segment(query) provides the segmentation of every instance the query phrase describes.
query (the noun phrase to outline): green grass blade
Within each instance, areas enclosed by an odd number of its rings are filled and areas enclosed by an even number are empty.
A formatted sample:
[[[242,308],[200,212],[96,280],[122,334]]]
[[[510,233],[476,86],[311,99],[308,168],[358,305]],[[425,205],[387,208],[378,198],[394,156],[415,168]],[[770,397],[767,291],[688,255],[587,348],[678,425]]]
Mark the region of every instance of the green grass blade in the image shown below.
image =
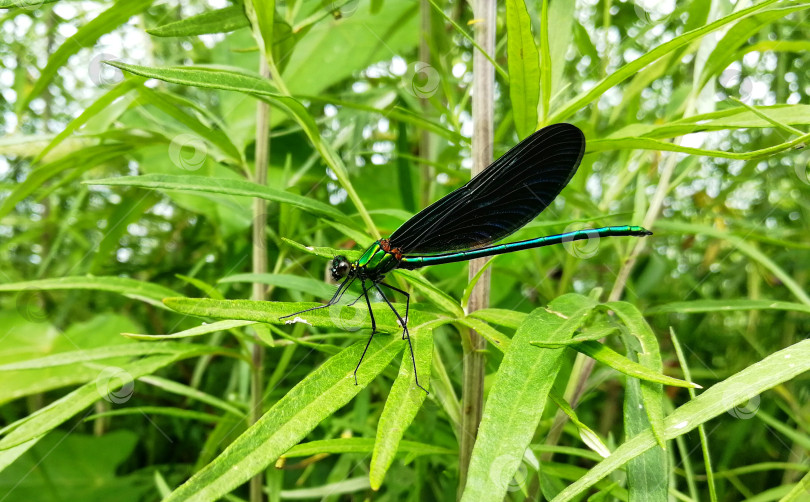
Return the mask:
[[[177,21],[146,30],[151,35],[161,37],[185,37],[217,33],[227,33],[250,25],[241,4],[228,7],[209,11]]]
[[[541,342],[532,342],[533,345],[540,347],[568,346],[626,375],[642,380],[672,386],[690,388],[702,388],[697,384],[682,380],[656,372],[616,352],[604,345],[595,341],[585,341],[580,343],[566,344],[548,344]]]
[[[338,210],[333,206],[317,200],[267,186],[254,183],[246,180],[189,175],[181,176],[177,175],[147,174],[138,176],[125,176],[88,181],[84,183],[95,185],[120,186],[133,186],[143,188],[192,192],[201,192],[250,197],[255,197],[275,202],[288,204],[315,215],[327,217],[344,223],[348,225],[354,225],[353,220]]]
[[[142,344],[138,343],[91,348],[59,353],[47,356],[0,365],[0,372],[29,369],[37,369],[67,365],[82,362],[88,362],[123,357],[134,357],[163,354],[172,355],[181,355],[186,353],[190,350],[195,350],[201,353],[219,354],[240,357],[239,353],[217,347],[198,345],[193,345],[175,342],[163,342],[152,344]]]
[[[154,283],[121,277],[99,276],[70,276],[66,277],[0,284],[0,292],[17,292],[27,290],[96,290],[116,293],[132,299],[143,301],[150,304],[164,308],[162,301],[164,298],[180,296],[177,292]]]
[[[627,486],[630,500],[656,502],[667,499],[669,470],[663,467],[667,465],[666,451],[658,445],[629,460],[627,467]],[[651,424],[648,415],[642,410],[647,407],[641,381],[634,379],[627,379],[625,387],[624,409],[623,418],[626,438],[631,438],[651,429]]]
[[[347,403],[375,377],[386,368],[391,361],[403,348],[402,340],[397,336],[378,335],[374,337],[357,375],[359,385],[355,385],[352,374],[365,346],[365,341],[358,342],[329,359],[297,385],[268,411],[252,426],[225,449],[218,457],[178,488],[167,498],[166,502],[185,500],[213,500],[225,495],[274,463],[279,457],[302,439],[322,421]]]
[[[225,277],[219,280],[218,283],[258,283],[280,287],[285,289],[298,291],[311,294],[315,296],[328,299],[335,293],[336,287],[319,280],[308,277],[302,277],[290,274],[278,274],[264,273],[260,274],[248,273],[243,274],[237,274]]]
[[[664,437],[668,440],[683,435],[732,408],[777,385],[793,378],[810,369],[810,340],[805,340],[777,352],[708,389],[700,395],[677,409],[665,419]],[[612,455],[593,468],[584,476],[561,492],[552,502],[561,502],[571,500],[597,482],[629,461],[656,445],[656,438],[648,431],[640,434],[627,441],[614,451]]]
[[[579,295],[569,294],[557,298],[545,309],[537,309],[530,314],[514,336],[509,351],[504,355],[494,384],[487,399],[472,456],[462,501],[502,501],[507,491],[508,484],[519,467],[539,422],[552,385],[560,368],[563,356],[563,349],[539,349],[529,345],[534,339],[559,340],[570,338],[596,305],[592,300]]]
[[[377,440],[373,438],[352,437],[354,438],[347,438],[318,440],[297,444],[284,453],[281,458],[304,457],[322,454],[366,453],[372,453]],[[410,441],[399,441],[398,454],[407,454],[413,456],[438,454],[436,455],[456,455],[457,451],[429,444]]]
[[[810,313],[810,306],[804,304],[774,300],[762,300],[740,299],[719,300],[701,299],[702,300],[674,302],[652,307],[646,310],[645,314],[650,315],[674,313],[697,313],[743,311],[752,310],[776,310],[793,311],[806,313]]]
[[[509,90],[515,125],[519,138],[524,138],[536,130],[538,120],[538,115],[537,111],[540,97],[540,56],[531,29],[531,21],[524,0],[506,0],[507,52],[508,56],[509,84]]]
[[[458,323],[476,331],[496,348],[503,353],[507,352],[511,341],[511,339],[485,322],[470,316],[459,319]]]
[[[197,336],[256,324],[256,321],[234,320],[225,320],[216,322],[209,324],[205,323],[199,326],[171,334],[156,335],[146,334],[122,333],[122,335],[128,338],[143,340],[159,340],[183,338]]]
[[[632,336],[636,338],[641,346],[641,350],[637,352],[640,363],[656,373],[662,374],[663,368],[659,344],[652,330],[643,317],[640,311],[632,303],[616,301],[604,304],[605,308],[613,310],[627,328]],[[663,425],[664,417],[663,404],[664,400],[663,389],[661,385],[647,381],[641,381],[641,398],[654,435],[662,449],[666,448],[663,436]],[[629,346],[627,350],[633,350]]]
[[[399,450],[402,437],[412,422],[427,396],[425,392],[415,385],[412,362],[407,348],[403,353],[398,375],[390,391],[378,423],[376,436],[370,466],[369,478],[372,489],[377,490],[381,487],[390,466]],[[418,375],[422,386],[429,390],[433,349],[433,334],[430,328],[423,327],[418,330],[411,330],[411,336]]]

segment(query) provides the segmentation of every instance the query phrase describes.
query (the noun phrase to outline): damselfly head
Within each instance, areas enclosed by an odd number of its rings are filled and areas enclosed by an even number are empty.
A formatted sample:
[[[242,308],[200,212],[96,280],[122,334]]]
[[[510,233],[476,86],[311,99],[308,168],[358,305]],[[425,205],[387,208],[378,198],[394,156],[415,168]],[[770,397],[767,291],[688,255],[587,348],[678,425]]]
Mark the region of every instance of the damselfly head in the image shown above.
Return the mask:
[[[332,262],[331,273],[333,281],[339,281],[347,276],[351,268],[350,262],[348,260],[345,256],[339,255],[334,258]]]

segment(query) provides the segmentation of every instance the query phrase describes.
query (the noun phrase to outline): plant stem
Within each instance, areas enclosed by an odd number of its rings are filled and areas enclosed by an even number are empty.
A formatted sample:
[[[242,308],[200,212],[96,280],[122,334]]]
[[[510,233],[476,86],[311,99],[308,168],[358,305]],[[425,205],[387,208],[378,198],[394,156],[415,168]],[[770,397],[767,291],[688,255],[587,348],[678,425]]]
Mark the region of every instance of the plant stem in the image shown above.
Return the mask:
[[[459,480],[458,497],[462,495],[466,481],[469,464],[483,409],[483,392],[485,368],[484,349],[487,343],[477,332],[469,330],[469,343],[464,344],[461,430],[459,466]],[[494,67],[480,51],[475,51],[473,58],[473,89],[472,108],[473,126],[472,149],[473,163],[471,176],[475,176],[491,163],[493,155],[493,137]],[[474,15],[477,21],[475,25],[475,40],[485,53],[492,54],[495,49],[496,5],[495,0],[475,0],[474,5]],[[486,270],[474,288],[469,300],[468,312],[487,307],[489,300],[490,278],[490,270]],[[469,278],[474,278],[487,260],[472,260],[469,265]]]

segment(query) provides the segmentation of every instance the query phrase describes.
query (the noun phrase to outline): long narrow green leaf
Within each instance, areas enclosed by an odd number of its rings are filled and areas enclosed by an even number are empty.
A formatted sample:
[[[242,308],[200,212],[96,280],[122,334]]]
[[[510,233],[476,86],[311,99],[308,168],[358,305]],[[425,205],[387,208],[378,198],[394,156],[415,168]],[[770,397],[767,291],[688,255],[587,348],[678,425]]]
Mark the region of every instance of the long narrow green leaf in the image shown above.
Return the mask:
[[[180,296],[177,292],[157,284],[123,277],[96,276],[72,276],[68,277],[0,284],[0,292],[14,292],[28,290],[96,290],[117,293],[132,299],[143,301],[162,308],[165,307],[162,302],[163,298]]]
[[[757,310],[775,310],[794,311],[806,313],[810,313],[810,306],[804,304],[772,300],[763,300],[738,299],[720,300],[703,299],[699,300],[675,302],[656,306],[647,309],[645,313],[649,315],[672,313],[683,313],[687,314],[694,313],[721,312]]]
[[[416,388],[410,352],[404,350],[398,375],[390,391],[378,423],[376,438],[371,460],[369,478],[372,489],[377,490],[382,486],[385,476],[399,449],[402,437],[421,407],[427,395],[421,388]],[[433,341],[432,326],[421,326],[418,331],[411,330],[412,340],[417,373],[421,385],[429,390],[433,349]]]
[[[557,347],[564,346],[568,346],[618,371],[627,375],[638,379],[672,386],[690,388],[702,388],[700,385],[675,378],[653,371],[647,367],[629,359],[614,351],[605,345],[595,341],[582,341],[584,342],[569,344],[557,344]],[[551,344],[540,342],[532,342],[532,345],[540,347],[555,347]]]
[[[160,340],[182,338],[197,336],[240,327],[256,324],[256,321],[234,320],[225,320],[199,326],[171,334],[159,335],[144,334],[122,333],[123,336],[134,339],[147,340]]]
[[[217,33],[225,33],[249,26],[249,22],[246,16],[242,5],[234,5],[225,8],[208,11],[191,17],[145,30],[151,35],[161,37],[183,37]]]
[[[225,277],[217,281],[220,283],[235,283],[240,282],[257,283],[281,287],[285,289],[299,291],[312,294],[320,297],[329,298],[335,293],[336,289],[335,287],[324,282],[313,278],[296,276],[291,274],[259,274],[248,273],[244,274],[237,274]]]
[[[144,188],[193,192],[204,192],[228,195],[255,197],[276,202],[292,205],[310,213],[331,218],[351,225],[355,224],[352,220],[333,206],[314,199],[301,196],[290,192],[251,182],[246,180],[189,175],[184,176],[157,174],[148,174],[139,176],[125,176],[88,181],[85,184],[116,186],[134,186]]]
[[[810,340],[804,340],[771,355],[708,389],[699,396],[680,407],[665,419],[664,437],[669,440],[687,433],[728,410],[779,384],[810,370]],[[643,432],[624,443],[609,457],[590,470],[587,474],[566,488],[554,498],[552,502],[562,502],[570,500],[582,493],[595,483],[622,466],[631,459],[656,446],[656,440],[651,431]]]
[[[591,299],[570,293],[557,298],[545,309],[537,309],[530,314],[515,335],[500,365],[496,379],[487,399],[472,456],[462,501],[502,501],[506,494],[509,482],[519,467],[539,422],[547,400],[548,394],[559,370],[563,355],[562,349],[540,349],[531,346],[530,342],[538,338],[546,340],[563,340],[571,337],[573,333],[584,321],[596,305]]]
[[[164,354],[177,355],[186,353],[191,349],[200,350],[207,353],[215,353],[240,357],[239,353],[220,348],[201,345],[192,345],[174,342],[164,342],[151,344],[127,344],[92,348],[60,353],[42,357],[0,365],[0,372],[29,369],[38,369],[72,364],[82,362],[86,362],[123,357],[131,357]]]
[[[652,330],[643,317],[640,311],[632,303],[616,301],[605,303],[604,307],[614,311],[628,329],[631,335],[637,339],[641,346],[638,356],[640,363],[655,373],[661,374],[664,370],[659,345]],[[640,382],[641,399],[653,432],[662,449],[666,448],[663,433],[664,412],[663,408],[664,398],[662,385],[645,380]]]
[[[167,498],[166,502],[186,500],[212,500],[220,498],[258,473],[262,472],[278,458],[302,439],[323,420],[347,403],[375,377],[386,368],[392,359],[403,349],[402,340],[397,336],[375,336],[357,373],[359,385],[355,385],[353,372],[365,346],[365,340],[354,344],[328,360],[297,385],[244,433],[228,446],[222,454],[178,488]]]
[[[540,56],[531,31],[531,21],[524,0],[506,0],[506,7],[507,49],[508,59],[510,100],[515,123],[519,138],[524,138],[536,130],[538,120],[537,112],[540,94]]]
[[[372,453],[377,440],[373,438],[352,437],[337,439],[317,440],[295,445],[282,455],[282,458],[309,456],[321,454],[366,453]],[[431,455],[456,455],[457,451],[429,444],[410,441],[400,441],[398,451],[399,455],[404,453],[412,456]]]

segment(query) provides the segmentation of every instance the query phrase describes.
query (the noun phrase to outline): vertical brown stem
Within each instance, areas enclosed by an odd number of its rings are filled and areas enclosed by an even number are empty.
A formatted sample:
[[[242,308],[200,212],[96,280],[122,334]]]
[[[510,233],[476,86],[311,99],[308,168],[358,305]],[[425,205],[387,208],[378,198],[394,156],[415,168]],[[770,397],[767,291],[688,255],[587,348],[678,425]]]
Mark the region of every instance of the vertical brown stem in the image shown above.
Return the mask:
[[[431,26],[431,7],[427,0],[420,0],[421,21],[421,25],[420,29],[421,33],[419,51],[419,61],[430,64],[430,50],[428,42]],[[431,189],[434,177],[434,168],[428,164],[422,163],[421,168],[420,207],[427,207],[432,201]],[[430,160],[430,137],[428,131],[422,130],[420,134],[419,147],[419,154],[422,159]],[[428,100],[426,96],[422,96],[420,99],[421,110],[426,114],[429,106]]]
[[[255,160],[254,182],[264,186],[267,182],[267,173],[269,161],[269,119],[270,111],[267,103],[259,101],[257,106],[256,125]],[[264,199],[253,198],[252,271],[256,274],[262,274],[267,272],[266,238],[266,203]],[[251,394],[251,411],[249,419],[251,424],[255,423],[261,416],[263,412],[263,367],[264,349],[261,343],[257,341],[252,348]],[[250,480],[250,502],[259,502],[263,501],[263,473],[259,473]],[[266,287],[260,283],[253,283],[252,299],[258,301],[266,301]],[[269,78],[269,70],[266,58],[262,56],[260,60],[260,74],[265,78]]]
[[[483,406],[483,388],[485,368],[484,350],[486,342],[477,332],[469,331],[469,342],[464,344],[461,432],[459,467],[460,477],[458,495],[463,493],[472,452],[481,418]],[[472,176],[476,175],[491,163],[493,155],[493,117],[494,67],[479,51],[475,51],[473,58],[473,86],[472,109],[473,125],[472,150],[473,163]],[[483,50],[490,54],[495,54],[496,0],[474,0],[474,15],[477,21],[475,25],[475,40]],[[480,278],[470,297],[468,310],[472,311],[486,307],[489,300],[490,276],[488,269]],[[469,277],[474,278],[486,260],[472,260],[469,266]]]

